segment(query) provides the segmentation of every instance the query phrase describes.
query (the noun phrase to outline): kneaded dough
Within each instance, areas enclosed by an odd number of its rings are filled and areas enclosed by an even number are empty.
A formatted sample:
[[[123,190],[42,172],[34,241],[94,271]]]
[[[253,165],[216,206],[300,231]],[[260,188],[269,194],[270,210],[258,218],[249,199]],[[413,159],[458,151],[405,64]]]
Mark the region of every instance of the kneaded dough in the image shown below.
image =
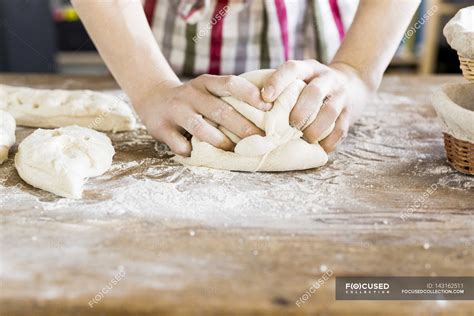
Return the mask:
[[[274,103],[273,107],[269,112],[264,112],[232,97],[223,97],[223,99],[244,116],[265,132],[266,136],[253,135],[242,139],[224,128],[219,126],[221,131],[237,144],[233,152],[228,152],[217,148],[194,137],[192,139],[192,151],[190,157],[175,156],[175,160],[184,164],[236,171],[280,171],[301,170],[319,167],[325,164],[328,159],[327,154],[319,144],[311,144],[302,139],[303,133],[299,130],[290,126],[289,121],[290,113],[307,83],[297,80],[288,86]],[[239,75],[261,88],[266,80],[275,70],[259,70]],[[316,118],[317,110],[310,118],[305,126],[309,125]],[[334,125],[324,133],[321,139],[325,138],[333,129]],[[318,100],[319,108],[324,100]]]
[[[14,144],[16,139],[15,136],[15,132],[16,124],[14,118],[8,113],[4,111],[0,110],[0,165],[8,158],[8,154],[10,147]]]
[[[4,85],[0,85],[0,109],[8,112],[15,118],[18,125],[31,127],[54,128],[75,125],[86,127],[101,131],[109,131],[116,132],[134,130],[136,123],[135,117],[129,106],[123,101],[113,96],[98,92],[87,90],[60,90],[34,89],[23,87],[16,87]]]
[[[466,58],[474,59],[474,6],[469,6],[458,11],[456,15],[447,23],[443,30],[443,33],[448,43],[452,48],[458,52],[458,54]]]
[[[18,152],[15,157],[15,166],[21,178],[26,182],[33,186],[53,193],[62,197],[81,198],[84,184],[87,178],[98,176],[104,173],[110,168],[115,152],[110,139],[104,134],[90,129],[77,126],[69,126],[52,130],[38,129],[22,141],[18,148]]]

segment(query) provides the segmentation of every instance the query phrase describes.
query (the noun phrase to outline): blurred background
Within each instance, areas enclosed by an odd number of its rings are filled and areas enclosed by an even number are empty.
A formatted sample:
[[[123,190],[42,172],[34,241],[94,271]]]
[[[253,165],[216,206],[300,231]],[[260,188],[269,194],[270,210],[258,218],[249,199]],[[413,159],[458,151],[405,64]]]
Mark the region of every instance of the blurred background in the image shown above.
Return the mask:
[[[87,34],[69,0],[0,0],[0,72],[22,72],[35,73],[39,72],[73,74],[106,74],[108,71]],[[442,28],[447,22],[460,8],[470,5],[474,5],[474,0],[423,0],[421,5],[397,52],[387,72],[394,73],[411,73],[422,74],[445,73],[460,73],[459,66],[459,61],[455,52],[449,48],[442,34]]]

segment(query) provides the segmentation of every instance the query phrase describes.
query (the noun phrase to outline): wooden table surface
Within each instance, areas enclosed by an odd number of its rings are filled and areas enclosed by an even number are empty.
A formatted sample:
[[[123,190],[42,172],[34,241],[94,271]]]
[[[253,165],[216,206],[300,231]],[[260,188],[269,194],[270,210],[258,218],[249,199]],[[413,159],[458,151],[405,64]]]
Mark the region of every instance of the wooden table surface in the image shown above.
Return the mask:
[[[446,76],[432,77],[390,76],[385,78],[379,94],[367,107],[362,118],[351,131],[348,138],[323,168],[303,172],[252,174],[183,167],[171,161],[163,146],[156,144],[143,130],[111,135],[116,152],[111,170],[102,176],[88,181],[82,201],[63,199],[29,186],[20,179],[13,165],[14,147],[8,160],[0,168],[0,260],[0,315],[7,315],[265,315],[474,315],[473,301],[335,301],[335,276],[473,276],[474,208],[474,178],[456,172],[446,163],[440,129],[430,102],[431,90],[446,82],[462,82],[462,77]],[[38,87],[117,89],[110,77],[81,77],[0,75],[0,83]],[[333,274],[300,308],[294,303],[329,269]],[[17,128],[17,144],[35,129]],[[111,281],[120,270],[124,276],[111,286]],[[96,296],[104,287],[108,292],[103,296]]]

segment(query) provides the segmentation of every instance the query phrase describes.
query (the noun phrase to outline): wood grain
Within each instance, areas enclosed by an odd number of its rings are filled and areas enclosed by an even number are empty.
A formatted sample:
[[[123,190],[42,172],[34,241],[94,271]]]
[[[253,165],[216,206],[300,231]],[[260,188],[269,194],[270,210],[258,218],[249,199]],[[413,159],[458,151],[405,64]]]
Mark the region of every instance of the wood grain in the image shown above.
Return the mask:
[[[216,173],[184,168],[170,161],[170,156],[143,131],[110,135],[117,152],[112,170],[104,176],[89,181],[82,201],[68,201],[36,189],[23,182],[15,171],[12,160],[16,147],[7,162],[0,167],[1,260],[0,279],[0,314],[8,315],[474,315],[473,303],[466,301],[335,301],[335,276],[474,276],[473,238],[474,178],[457,173],[445,161],[441,132],[430,104],[431,90],[446,82],[462,81],[461,77],[386,77],[377,99],[369,104],[362,119],[355,125],[346,141],[325,167],[310,171],[274,174]],[[26,75],[0,75],[0,83],[38,87],[116,89],[116,84],[108,77],[81,77]],[[300,308],[294,303],[323,273],[326,268],[335,273]],[[126,275],[92,308],[87,305],[101,289],[107,286],[121,265]],[[437,189],[412,213],[408,212],[434,183]],[[18,143],[34,130],[20,127],[17,132]]]

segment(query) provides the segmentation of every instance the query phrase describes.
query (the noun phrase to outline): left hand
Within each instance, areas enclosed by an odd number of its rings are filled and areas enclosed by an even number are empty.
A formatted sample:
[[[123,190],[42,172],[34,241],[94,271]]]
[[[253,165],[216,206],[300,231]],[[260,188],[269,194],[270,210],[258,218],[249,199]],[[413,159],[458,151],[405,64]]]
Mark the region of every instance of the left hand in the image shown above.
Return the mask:
[[[290,125],[303,130],[304,138],[311,143],[316,143],[325,132],[335,123],[333,131],[319,143],[328,152],[332,152],[344,140],[348,133],[349,126],[358,118],[370,94],[376,91],[368,86],[354,68],[344,63],[334,63],[327,66],[314,60],[292,61],[285,62],[267,81],[262,90],[262,97],[265,102],[274,102],[287,86],[297,79],[301,79],[307,83],[290,115]],[[313,122],[307,126],[308,119],[318,113]]]

